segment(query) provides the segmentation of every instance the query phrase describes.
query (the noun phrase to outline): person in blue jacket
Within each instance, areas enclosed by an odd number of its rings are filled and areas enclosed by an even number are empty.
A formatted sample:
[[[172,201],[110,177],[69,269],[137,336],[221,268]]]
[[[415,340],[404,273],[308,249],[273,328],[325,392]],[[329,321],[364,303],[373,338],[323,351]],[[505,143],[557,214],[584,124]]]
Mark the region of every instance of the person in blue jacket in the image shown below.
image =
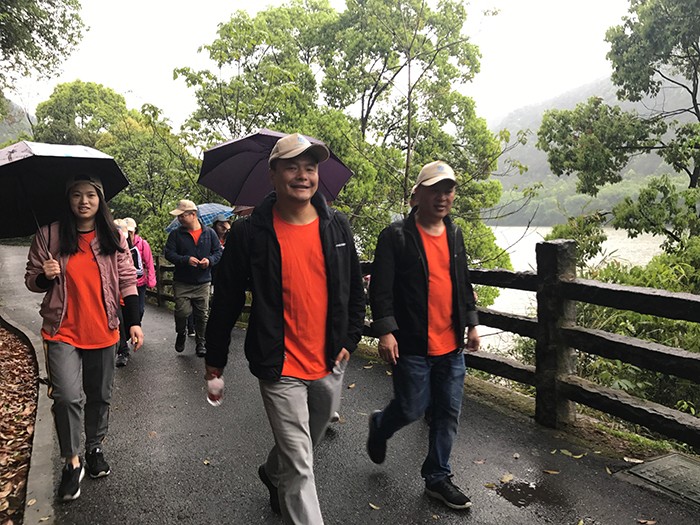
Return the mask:
[[[205,333],[209,308],[210,284],[212,280],[211,268],[218,263],[222,254],[222,248],[216,232],[200,223],[197,207],[194,202],[184,199],[178,202],[177,208],[169,212],[178,218],[180,226],[169,234],[164,251],[166,259],[175,266],[173,277],[173,292],[175,299],[175,313],[176,337],[175,350],[179,353],[184,351],[187,334],[187,319],[190,313],[194,314],[196,338],[196,355],[202,357],[206,354],[205,341]]]

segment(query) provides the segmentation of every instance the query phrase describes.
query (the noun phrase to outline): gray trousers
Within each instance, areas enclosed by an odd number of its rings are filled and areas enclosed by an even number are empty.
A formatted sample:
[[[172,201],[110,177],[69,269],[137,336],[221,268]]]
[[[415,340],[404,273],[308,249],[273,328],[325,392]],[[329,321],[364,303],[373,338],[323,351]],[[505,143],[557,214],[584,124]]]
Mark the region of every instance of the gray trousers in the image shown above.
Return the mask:
[[[201,284],[190,284],[179,282],[173,282],[173,292],[175,300],[175,308],[174,312],[176,328],[176,332],[180,334],[186,334],[187,318],[193,312],[195,325],[196,339],[197,344],[204,345],[206,326],[208,319],[210,291],[211,285],[209,282]]]
[[[310,381],[283,376],[279,381],[258,381],[264,405],[274,436],[275,444],[268,455],[265,469],[272,483],[277,486],[283,520],[288,524],[321,525],[323,521],[316,490],[313,468],[313,448],[322,438],[332,415],[340,405],[343,377],[347,361],[334,368],[333,372],[321,379]]]
[[[80,429],[84,405],[85,450],[90,451],[100,446],[107,433],[111,398],[115,369],[115,357],[116,345],[100,349],[83,350],[62,342],[44,341],[45,358],[49,382],[48,395],[53,401],[52,411],[59,442],[61,456],[65,458],[79,455],[81,438]]]

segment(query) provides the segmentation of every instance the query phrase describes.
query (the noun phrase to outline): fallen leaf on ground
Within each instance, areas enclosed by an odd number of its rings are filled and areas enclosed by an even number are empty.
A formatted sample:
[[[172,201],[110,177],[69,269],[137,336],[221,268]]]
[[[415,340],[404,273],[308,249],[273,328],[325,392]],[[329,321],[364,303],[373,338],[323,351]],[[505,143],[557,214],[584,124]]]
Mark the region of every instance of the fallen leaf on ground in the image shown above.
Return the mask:
[[[210,465],[211,463],[209,459],[204,459],[203,462],[204,465]]]
[[[372,364],[368,364],[362,367],[365,369],[372,369],[373,367],[373,365]]]
[[[501,483],[505,484],[513,480],[514,479],[514,475],[510,473],[506,473],[506,474],[502,476],[500,480],[502,482]]]
[[[392,372],[393,371],[387,370],[385,371],[386,375],[391,376],[393,375]]]
[[[608,475],[612,475],[612,472],[608,466],[605,467],[606,472]]]
[[[547,474],[556,475],[560,473],[560,471],[554,470],[543,470],[543,472]]]
[[[565,449],[561,449],[560,451],[562,455],[569,456],[567,457],[572,457],[573,455],[569,450]]]
[[[148,435],[149,438],[155,438],[157,435],[156,431],[150,431]]]
[[[639,459],[635,458],[627,457],[626,456],[622,459],[624,459],[624,461],[635,464],[639,464],[644,463],[644,460]]]
[[[584,521],[582,518],[578,523],[578,525],[584,525]]]
[[[369,501],[369,506],[374,510],[379,510],[380,508],[380,506],[378,506],[370,502]]]
[[[556,454],[557,450],[558,449],[554,449],[549,453],[552,454]]]
[[[487,483],[483,486],[489,489],[496,489],[496,485],[493,483]]]
[[[518,459],[520,458],[520,454],[516,452],[516,453],[513,454],[513,458],[517,460]]]
[[[643,525],[654,525],[658,522],[656,520],[648,519],[638,519],[637,522]]]
[[[46,516],[39,519],[40,522],[44,522],[49,520],[49,518],[50,517]]]
[[[36,502],[37,500],[33,498],[27,502],[27,506],[33,506]]]
[[[439,516],[435,514],[433,514],[432,517],[433,520],[438,520],[439,518]]]
[[[347,388],[350,389],[354,389],[356,385],[356,383],[352,383],[350,384],[349,384]]]
[[[586,455],[584,452],[583,454],[573,455],[572,457],[575,459],[580,459]]]
[[[485,459],[481,459],[479,460],[474,460],[473,463],[479,465],[483,464],[487,461]]]

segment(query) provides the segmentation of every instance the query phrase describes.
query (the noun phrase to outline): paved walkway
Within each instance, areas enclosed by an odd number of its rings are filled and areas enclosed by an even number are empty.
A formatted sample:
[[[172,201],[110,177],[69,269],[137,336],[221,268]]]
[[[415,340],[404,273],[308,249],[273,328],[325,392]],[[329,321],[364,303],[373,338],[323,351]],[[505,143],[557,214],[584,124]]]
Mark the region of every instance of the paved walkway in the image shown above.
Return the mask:
[[[282,523],[270,510],[266,490],[257,478],[257,467],[264,459],[272,441],[255,380],[247,369],[242,352],[244,331],[234,330],[224,404],[216,409],[206,404],[201,359],[195,357],[192,337],[183,355],[174,353],[174,323],[168,309],[148,306],[144,321],[145,345],[124,368],[117,371],[109,437],[104,446],[113,474],[100,480],[84,479],[80,500],[67,504],[53,504],[60,464],[44,385],[40,390],[40,404],[27,500],[38,500],[26,510],[25,524],[233,524]],[[399,432],[390,442],[387,460],[381,467],[369,462],[365,450],[368,413],[388,402],[392,390],[386,366],[354,357],[348,368],[342,406],[342,422],[332,426],[316,454],[317,486],[326,524],[414,524],[431,523],[488,525],[553,524],[617,525],[638,523],[637,519],[655,519],[658,524],[697,525],[698,510],[644,486],[631,483],[624,471],[629,465],[568,443],[559,433],[540,427],[524,416],[505,415],[465,395],[460,432],[452,460],[456,481],[470,495],[474,505],[469,512],[450,511],[424,496],[419,472],[427,441],[428,426],[421,420]],[[27,248],[0,246],[0,315],[24,331],[40,349],[38,305],[42,296],[26,291],[22,282]],[[587,454],[578,460],[552,451],[563,449]],[[499,480],[510,473],[514,480],[504,486]],[[544,469],[561,472],[546,475]]]

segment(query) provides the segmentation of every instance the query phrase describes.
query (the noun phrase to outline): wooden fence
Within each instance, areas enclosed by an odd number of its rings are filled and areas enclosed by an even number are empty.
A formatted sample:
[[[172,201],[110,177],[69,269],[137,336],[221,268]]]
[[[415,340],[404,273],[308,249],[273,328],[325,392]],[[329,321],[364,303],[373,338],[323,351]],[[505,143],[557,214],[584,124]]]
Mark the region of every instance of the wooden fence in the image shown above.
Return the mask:
[[[476,284],[536,292],[537,317],[533,318],[479,308],[480,324],[536,339],[534,366],[484,351],[466,354],[465,359],[468,367],[536,387],[536,422],[546,426],[556,428],[573,421],[575,414],[574,401],[700,448],[700,418],[628,394],[623,391],[600,386],[575,375],[576,350],[627,363],[652,371],[668,374],[700,383],[700,354],[620,335],[576,326],[575,304],[581,302],[657,316],[670,319],[700,322],[700,296],[639,287],[623,286],[576,278],[574,241],[559,240],[539,243],[536,248],[537,272],[514,272],[503,270],[470,270],[472,282]],[[157,256],[158,288],[154,292],[160,305],[165,300],[172,300],[172,296],[163,292],[163,288],[173,282],[163,276],[173,267],[161,265]],[[371,263],[363,263],[363,273],[371,274]],[[365,335],[374,336],[368,326]]]

